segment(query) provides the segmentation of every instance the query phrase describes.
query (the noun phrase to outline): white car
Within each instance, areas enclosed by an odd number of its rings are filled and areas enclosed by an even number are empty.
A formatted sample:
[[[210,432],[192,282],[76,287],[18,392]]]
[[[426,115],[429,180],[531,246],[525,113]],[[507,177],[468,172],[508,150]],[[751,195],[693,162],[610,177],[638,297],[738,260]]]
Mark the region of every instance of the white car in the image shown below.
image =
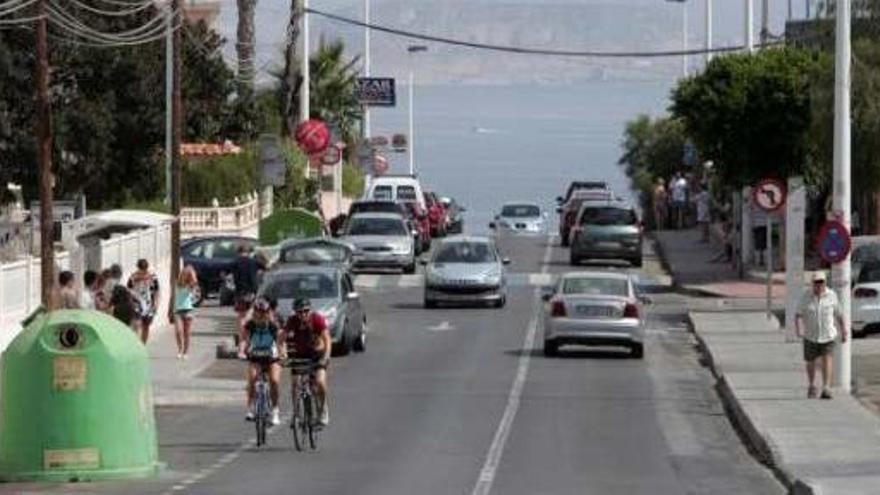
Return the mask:
[[[353,246],[352,270],[379,269],[400,269],[407,274],[415,273],[416,267],[415,246],[411,229],[406,220],[401,215],[390,213],[358,213],[351,217],[346,224],[346,230],[341,240]]]
[[[643,358],[644,328],[642,305],[631,277],[624,273],[601,271],[570,272],[562,276],[550,293],[544,295],[545,304],[543,310],[544,355],[555,356],[563,345],[615,346],[628,347],[633,358]]]
[[[880,328],[880,262],[870,262],[862,266],[853,291],[851,313],[852,331],[853,337],[863,337],[872,330]]]
[[[401,202],[416,202],[422,210],[427,211],[428,209],[424,196],[424,191],[419,181],[415,176],[409,175],[383,175],[383,176],[372,179],[366,196],[371,199],[378,200],[387,200]]]
[[[511,202],[503,205],[499,213],[494,217],[494,221],[490,224],[490,228],[494,229],[498,232],[505,232],[529,234],[545,234],[547,231],[547,216],[538,204],[527,202]]]

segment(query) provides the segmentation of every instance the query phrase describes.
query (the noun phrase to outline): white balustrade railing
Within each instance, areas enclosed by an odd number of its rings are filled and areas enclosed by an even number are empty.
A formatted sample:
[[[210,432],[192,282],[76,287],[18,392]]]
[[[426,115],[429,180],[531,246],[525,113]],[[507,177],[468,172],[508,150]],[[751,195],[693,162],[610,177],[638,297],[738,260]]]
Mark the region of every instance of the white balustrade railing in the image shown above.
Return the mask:
[[[181,230],[184,235],[202,235],[212,233],[219,233],[242,232],[257,226],[260,220],[272,214],[273,208],[271,189],[263,195],[263,201],[258,200],[256,194],[249,195],[246,202],[232,206],[194,207],[189,207],[181,209]]]

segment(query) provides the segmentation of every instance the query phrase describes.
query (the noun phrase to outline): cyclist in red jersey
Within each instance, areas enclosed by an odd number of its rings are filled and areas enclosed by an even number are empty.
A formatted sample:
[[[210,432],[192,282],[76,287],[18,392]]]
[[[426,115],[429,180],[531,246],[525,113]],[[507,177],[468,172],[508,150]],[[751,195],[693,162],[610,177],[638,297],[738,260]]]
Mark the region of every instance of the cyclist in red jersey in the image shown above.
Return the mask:
[[[329,411],[327,398],[329,393],[327,370],[331,354],[332,344],[331,336],[325,319],[321,314],[311,311],[311,302],[307,299],[297,299],[294,303],[294,312],[287,320],[284,327],[285,345],[288,356],[312,360],[316,363],[315,376],[316,392],[318,396],[320,406],[319,423],[326,427],[329,423]],[[292,381],[292,393],[295,397],[297,383]]]

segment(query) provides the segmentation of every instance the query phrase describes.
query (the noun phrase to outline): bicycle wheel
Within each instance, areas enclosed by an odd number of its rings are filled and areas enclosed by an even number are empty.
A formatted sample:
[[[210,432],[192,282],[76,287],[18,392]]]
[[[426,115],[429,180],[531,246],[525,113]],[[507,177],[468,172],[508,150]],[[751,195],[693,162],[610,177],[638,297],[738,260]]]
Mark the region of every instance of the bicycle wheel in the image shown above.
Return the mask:
[[[297,451],[302,451],[304,446],[305,440],[303,434],[304,430],[303,426],[303,409],[302,398],[298,393],[294,400],[291,428],[294,439],[294,444]]]
[[[263,446],[266,442],[266,434],[269,411],[267,387],[266,382],[259,382],[257,386],[255,401],[255,416],[256,438],[256,446]]]
[[[310,394],[309,397],[311,405],[311,416],[312,420],[308,424],[308,431],[309,443],[312,450],[317,450],[316,441],[317,431],[316,424],[320,417],[318,410],[318,400],[314,394]]]
[[[304,421],[303,424],[303,441],[307,437],[309,441],[310,448],[315,450],[314,433],[314,423],[317,417],[314,413],[314,397],[310,394],[305,394],[303,398]]]

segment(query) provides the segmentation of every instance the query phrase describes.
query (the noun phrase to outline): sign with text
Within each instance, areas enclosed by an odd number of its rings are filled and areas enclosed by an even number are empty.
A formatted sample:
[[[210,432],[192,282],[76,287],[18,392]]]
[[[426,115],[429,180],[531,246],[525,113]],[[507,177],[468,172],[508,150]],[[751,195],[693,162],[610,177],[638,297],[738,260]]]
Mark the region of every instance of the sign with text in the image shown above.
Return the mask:
[[[366,106],[394,107],[396,103],[395,81],[394,78],[385,78],[361,77],[356,80],[354,89],[355,95],[359,102]]]

